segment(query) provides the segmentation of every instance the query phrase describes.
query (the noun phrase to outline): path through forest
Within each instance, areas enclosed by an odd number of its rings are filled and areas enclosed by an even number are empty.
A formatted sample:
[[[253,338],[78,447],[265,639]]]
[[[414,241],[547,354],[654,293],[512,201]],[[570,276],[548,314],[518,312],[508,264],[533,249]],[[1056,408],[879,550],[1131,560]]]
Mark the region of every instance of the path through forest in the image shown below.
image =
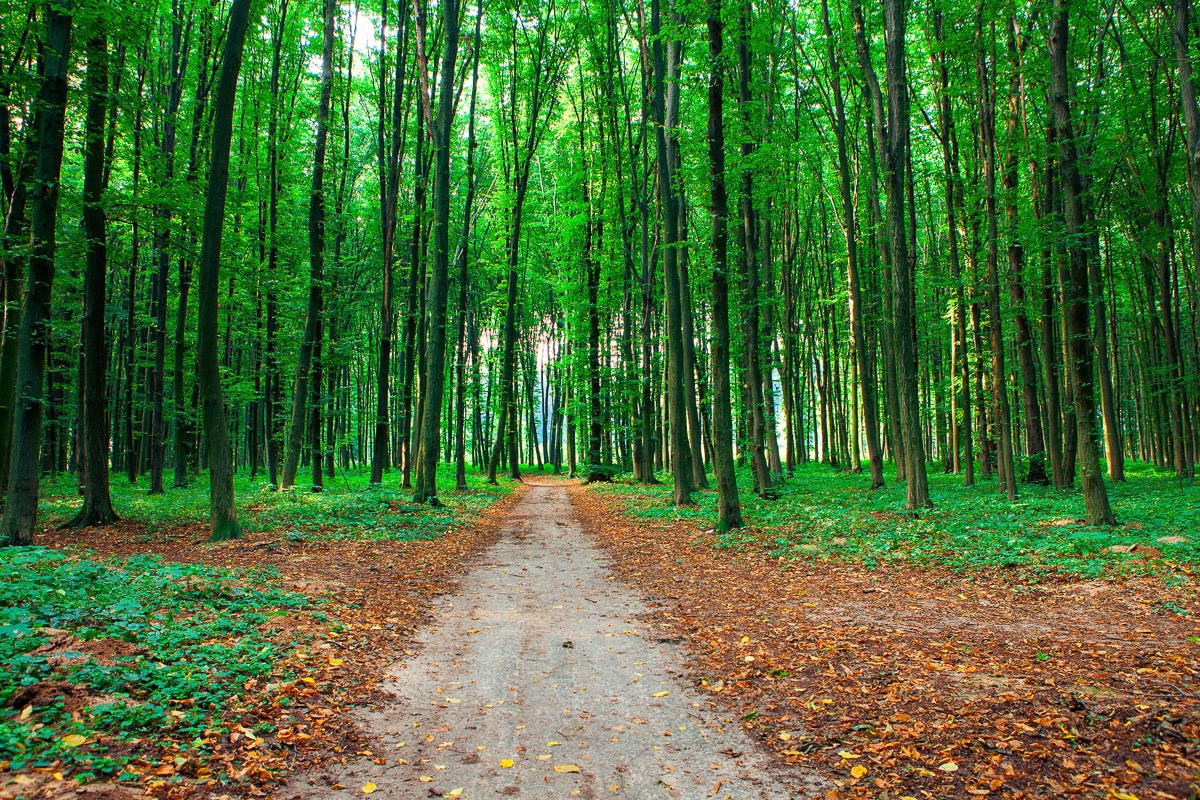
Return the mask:
[[[653,798],[774,798],[818,792],[824,781],[810,773],[782,774],[762,748],[710,702],[684,684],[682,647],[654,638],[640,618],[648,609],[626,586],[611,580],[601,552],[590,540],[564,484],[555,482],[529,486],[503,521],[503,538],[469,569],[459,592],[443,596],[435,606],[434,618],[419,637],[419,654],[394,666],[387,686],[395,699],[357,719],[370,745],[342,766],[330,761],[323,769],[297,776],[281,796],[311,798],[359,797],[365,788],[384,798],[453,797],[480,798],[507,795],[529,798],[604,797]]]

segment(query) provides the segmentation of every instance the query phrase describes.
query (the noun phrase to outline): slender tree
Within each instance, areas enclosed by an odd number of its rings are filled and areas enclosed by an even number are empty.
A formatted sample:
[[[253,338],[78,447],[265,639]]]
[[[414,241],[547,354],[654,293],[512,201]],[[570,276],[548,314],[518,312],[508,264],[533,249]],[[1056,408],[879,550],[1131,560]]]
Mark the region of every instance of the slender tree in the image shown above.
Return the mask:
[[[56,230],[59,201],[72,26],[72,5],[62,0],[49,0],[43,6],[44,40],[41,56],[41,83],[34,111],[38,146],[31,205],[29,274],[21,325],[16,344],[16,398],[12,424],[10,464],[6,505],[0,524],[0,543],[11,545],[32,544],[37,512],[41,467],[40,450],[45,409],[44,378],[51,320],[50,309],[55,270]]]
[[[210,509],[211,539],[215,541],[240,537],[240,529],[234,504],[233,464],[218,351],[218,323],[220,262],[229,174],[230,150],[236,92],[249,16],[251,0],[233,0],[229,13],[220,74],[213,106],[213,124],[208,182],[199,264],[197,311],[197,371],[203,406],[203,420],[208,443],[208,461],[210,476]]]

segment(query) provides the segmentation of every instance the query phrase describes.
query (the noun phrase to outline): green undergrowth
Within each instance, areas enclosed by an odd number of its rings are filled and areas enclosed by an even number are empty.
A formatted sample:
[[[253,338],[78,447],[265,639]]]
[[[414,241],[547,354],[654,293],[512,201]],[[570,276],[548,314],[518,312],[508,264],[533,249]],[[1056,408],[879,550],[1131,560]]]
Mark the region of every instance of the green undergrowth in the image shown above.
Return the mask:
[[[283,590],[270,570],[234,571],[192,564],[169,563],[151,555],[108,560],[46,548],[0,548],[0,735],[0,769],[50,768],[84,779],[103,776],[132,778],[130,762],[142,748],[172,741],[188,750],[201,752],[225,729],[222,716],[236,711],[249,684],[288,678],[277,674],[282,645],[276,645],[261,627],[273,617],[291,614],[311,603],[303,594]]]
[[[1109,496],[1120,525],[1107,529],[1083,525],[1083,503],[1079,492],[1022,484],[1015,504],[998,492],[995,479],[978,481],[975,488],[962,488],[961,477],[930,471],[930,488],[934,508],[916,515],[906,512],[903,486],[888,465],[886,489],[870,492],[866,475],[854,475],[819,464],[804,465],[777,488],[778,499],[765,501],[753,494],[748,470],[739,469],[739,490],[749,528],[718,535],[718,547],[737,547],[749,544],[765,547],[776,556],[811,559],[834,558],[859,562],[869,567],[889,563],[947,566],[960,571],[987,568],[1021,568],[1036,575],[1043,572],[1063,572],[1088,577],[1120,572],[1161,571],[1200,563],[1200,485],[1140,463],[1127,462],[1127,482],[1108,484]],[[597,491],[621,499],[632,517],[645,520],[685,520],[710,529],[715,521],[715,490],[695,493],[696,508],[673,508],[668,475],[661,475],[663,486],[639,486],[626,474],[615,484],[598,486]],[[1184,537],[1189,541],[1173,543],[1159,541],[1165,537]],[[1141,544],[1138,552],[1116,551]]]
[[[443,464],[439,466],[440,508],[412,502],[412,490],[397,489],[401,477],[397,469],[385,474],[382,487],[369,487],[369,469],[339,471],[334,478],[326,480],[325,491],[314,493],[306,481],[287,492],[272,491],[264,475],[252,481],[245,472],[234,479],[238,516],[244,532],[271,531],[296,540],[376,539],[381,540],[411,540],[436,538],[453,526],[470,520],[512,489],[506,485],[492,486],[472,469],[467,470],[468,491],[454,492],[454,464]],[[132,486],[123,475],[112,475],[113,505],[122,518],[146,524],[147,536],[182,524],[205,523],[208,517],[208,475],[195,476],[186,488],[167,488],[163,495],[148,495],[148,478]],[[64,476],[44,486],[41,514],[51,525],[70,519],[80,503],[72,476]]]

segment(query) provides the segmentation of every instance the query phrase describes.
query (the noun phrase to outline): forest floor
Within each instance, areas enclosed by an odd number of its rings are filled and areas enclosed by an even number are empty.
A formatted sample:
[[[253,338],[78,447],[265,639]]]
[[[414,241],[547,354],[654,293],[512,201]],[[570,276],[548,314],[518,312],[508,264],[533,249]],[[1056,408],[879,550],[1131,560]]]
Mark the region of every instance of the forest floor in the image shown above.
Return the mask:
[[[1027,487],[1017,507],[995,496],[994,484],[961,491],[950,476],[931,475],[936,510],[916,518],[902,512],[902,490],[866,493],[864,479],[812,465],[798,471],[769,504],[742,490],[752,527],[720,537],[710,530],[713,492],[697,493],[698,509],[672,509],[667,488],[618,483],[588,487],[534,476],[515,492],[478,481],[439,512],[411,504],[402,491],[368,490],[355,474],[319,495],[237,486],[247,538],[219,545],[204,542],[204,486],[147,499],[137,489],[117,488],[116,504],[134,521],[83,534],[53,531],[74,505],[67,483],[45,502],[41,547],[0,553],[0,798],[44,796],[275,797],[478,797],[482,787],[527,797],[782,797],[1086,796],[1120,800],[1196,796],[1200,774],[1200,634],[1196,574],[1200,494],[1146,469],[1112,490],[1120,528],[1089,530],[1078,521],[1078,496]]]
[[[74,796],[81,780],[89,796],[119,798],[139,796],[144,790],[161,797],[264,795],[288,765],[296,769],[354,748],[358,734],[345,712],[373,698],[385,670],[401,658],[435,597],[448,590],[465,562],[497,540],[503,510],[516,499],[509,486],[491,487],[474,475],[467,493],[446,493],[447,507],[435,510],[410,503],[410,492],[366,488],[366,474],[351,473],[315,495],[303,487],[281,494],[240,479],[236,491],[245,538],[216,544],[206,542],[207,487],[201,483],[154,497],[114,479],[114,504],[127,520],[108,528],[78,532],[55,530],[75,503],[69,483],[53,486],[43,505],[37,548],[0,548],[0,797]],[[453,486],[452,470],[439,480]]]
[[[933,476],[936,510],[915,518],[902,512],[903,491],[894,489],[866,499],[864,477],[840,475],[818,464],[800,470],[769,503],[743,491],[754,526],[719,537],[711,529],[711,492],[698,493],[699,510],[671,508],[668,488],[615,484],[585,489],[580,502],[617,575],[652,598],[654,625],[682,636],[689,652],[688,673],[785,761],[828,774],[839,797],[1057,796],[1171,798],[1200,797],[1200,594],[1195,583],[1198,491],[1142,471],[1112,491],[1118,516],[1129,523],[1109,531],[1087,529],[1078,518],[1078,497],[1030,486],[1015,509],[986,484],[972,491],[958,489],[949,476]]]

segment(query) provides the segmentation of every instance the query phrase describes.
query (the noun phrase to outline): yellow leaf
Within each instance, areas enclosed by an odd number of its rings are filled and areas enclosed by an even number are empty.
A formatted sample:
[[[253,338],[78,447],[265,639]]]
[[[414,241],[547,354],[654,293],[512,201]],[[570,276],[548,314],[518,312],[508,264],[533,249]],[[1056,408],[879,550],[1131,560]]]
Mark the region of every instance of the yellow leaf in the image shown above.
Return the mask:
[[[841,758],[846,759],[856,759],[862,756],[846,750],[842,750],[838,752],[838,753]]]
[[[61,743],[65,746],[74,748],[84,744],[87,740],[87,738],[78,734],[72,734],[66,736],[61,739]]]
[[[442,795],[443,797],[456,798],[460,798],[464,791],[464,787],[458,787],[447,792]]]
[[[481,633],[481,630],[477,629],[471,629],[466,631],[468,635],[473,635]]]
[[[31,716],[33,707],[31,705],[27,705],[22,710],[19,717],[20,721],[25,721]]]
[[[419,776],[418,781],[425,783],[429,783],[433,781],[433,778],[429,776]]]
[[[650,695],[655,698],[659,698],[664,697],[671,693],[668,691],[662,691]]]
[[[339,658],[334,657],[330,657],[328,661],[329,665],[335,667],[339,667],[343,665],[343,660]]]
[[[1112,791],[1111,791],[1109,796],[1110,800],[1140,800],[1136,795]]]
[[[558,764],[553,767],[554,771],[560,773],[579,773],[580,771],[579,766],[572,764]]]
[[[377,790],[376,784],[372,782],[369,782],[362,786],[361,790],[363,794],[371,794]]]
[[[746,644],[750,642],[750,638],[749,637],[744,635],[741,639],[741,644]]]
[[[550,747],[559,746],[561,743],[558,741],[549,741],[551,742],[547,742],[547,746]]]
[[[60,781],[64,780],[64,776],[62,772],[54,772],[52,777],[56,780]]]
[[[502,759],[500,762],[500,767],[503,769],[511,769],[514,765],[514,761],[510,759]]]
[[[859,765],[855,765],[851,770],[851,775],[855,778],[861,778],[868,774],[868,770],[865,766]]]
[[[301,679],[303,683],[310,685],[315,685],[316,680],[310,677],[306,677]]]
[[[945,772],[954,772],[958,770],[958,766],[954,761],[949,761],[942,764],[938,767],[939,770]]]
[[[783,741],[787,741],[791,739],[791,734],[785,731],[778,734],[779,740]]]

